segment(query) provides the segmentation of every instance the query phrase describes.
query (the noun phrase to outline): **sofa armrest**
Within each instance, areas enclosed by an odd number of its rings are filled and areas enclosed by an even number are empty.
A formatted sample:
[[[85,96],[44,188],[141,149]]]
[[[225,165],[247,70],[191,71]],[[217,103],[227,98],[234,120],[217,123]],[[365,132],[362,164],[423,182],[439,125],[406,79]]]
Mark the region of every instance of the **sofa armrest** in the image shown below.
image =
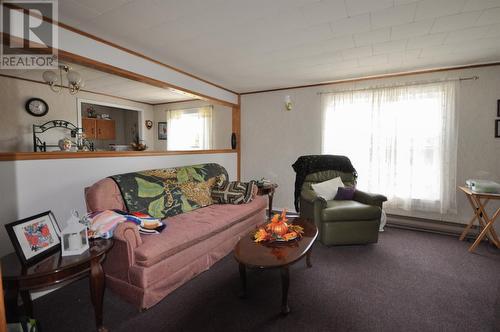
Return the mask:
[[[123,222],[116,227],[113,234],[114,242],[114,246],[108,255],[109,256],[105,263],[109,268],[118,273],[122,273],[135,263],[135,249],[143,243],[136,225],[130,222]]]
[[[382,208],[382,206],[383,202],[387,201],[387,197],[383,195],[379,194],[373,194],[364,192],[356,189],[353,199],[354,200],[364,204],[376,206]]]

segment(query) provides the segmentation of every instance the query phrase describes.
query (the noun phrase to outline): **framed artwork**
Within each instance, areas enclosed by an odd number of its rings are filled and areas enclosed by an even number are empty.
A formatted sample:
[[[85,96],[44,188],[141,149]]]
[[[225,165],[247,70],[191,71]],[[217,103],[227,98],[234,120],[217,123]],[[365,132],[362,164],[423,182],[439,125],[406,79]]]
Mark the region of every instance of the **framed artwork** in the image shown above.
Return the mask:
[[[16,253],[23,264],[28,264],[33,263],[55,252],[60,249],[61,244],[59,236],[60,232],[55,218],[51,210],[43,213],[27,218],[7,224],[5,226],[10,239],[14,246]]]
[[[495,138],[500,138],[500,120],[495,120]]]
[[[161,140],[167,140],[167,122],[158,122],[158,139]]]
[[[497,117],[500,117],[500,99],[498,100],[497,101]]]

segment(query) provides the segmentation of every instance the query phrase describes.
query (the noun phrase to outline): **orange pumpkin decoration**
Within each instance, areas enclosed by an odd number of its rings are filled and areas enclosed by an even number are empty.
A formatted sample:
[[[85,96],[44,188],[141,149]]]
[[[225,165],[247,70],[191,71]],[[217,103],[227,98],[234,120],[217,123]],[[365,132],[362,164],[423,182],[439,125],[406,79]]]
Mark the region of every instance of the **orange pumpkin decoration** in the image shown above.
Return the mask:
[[[272,233],[277,235],[281,237],[288,232],[288,224],[285,222],[289,220],[286,217],[286,210],[283,210],[282,214],[281,215],[277,214],[275,214],[271,220],[271,222],[267,225],[267,229]]]

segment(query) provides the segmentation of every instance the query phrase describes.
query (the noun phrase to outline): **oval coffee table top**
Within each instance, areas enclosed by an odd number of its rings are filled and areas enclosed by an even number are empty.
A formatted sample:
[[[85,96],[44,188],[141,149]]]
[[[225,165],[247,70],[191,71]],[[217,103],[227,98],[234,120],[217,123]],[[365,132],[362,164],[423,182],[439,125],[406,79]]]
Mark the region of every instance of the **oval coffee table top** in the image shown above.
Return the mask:
[[[289,218],[289,223],[302,226],[305,229],[302,238],[286,242],[260,243],[253,242],[253,232],[241,238],[235,247],[234,252],[235,259],[246,266],[252,268],[273,268],[291,264],[302,258],[311,247],[318,234],[317,228],[312,221],[299,218]]]

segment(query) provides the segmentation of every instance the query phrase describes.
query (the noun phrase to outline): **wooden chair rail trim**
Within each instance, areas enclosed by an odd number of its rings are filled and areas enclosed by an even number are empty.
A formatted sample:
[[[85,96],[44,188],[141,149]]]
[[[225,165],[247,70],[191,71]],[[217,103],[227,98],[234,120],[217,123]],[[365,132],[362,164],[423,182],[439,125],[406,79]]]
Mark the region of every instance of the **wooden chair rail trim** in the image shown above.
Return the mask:
[[[147,157],[170,156],[180,155],[201,154],[218,154],[237,153],[237,150],[227,149],[218,149],[216,150],[200,150],[178,151],[104,151],[82,152],[65,152],[61,151],[47,152],[0,152],[0,161],[31,160],[62,159],[87,158],[102,158],[125,157]]]

